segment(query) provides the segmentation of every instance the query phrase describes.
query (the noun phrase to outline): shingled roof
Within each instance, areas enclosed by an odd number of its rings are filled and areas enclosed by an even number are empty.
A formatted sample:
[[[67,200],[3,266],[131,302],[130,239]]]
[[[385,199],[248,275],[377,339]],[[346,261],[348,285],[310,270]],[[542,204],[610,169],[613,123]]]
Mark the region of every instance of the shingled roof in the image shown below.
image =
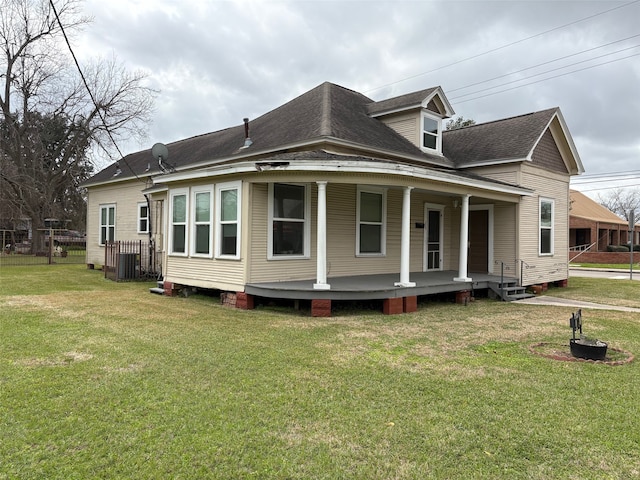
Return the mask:
[[[251,121],[249,135],[253,143],[248,149],[240,149],[244,141],[244,124],[230,128],[178,141],[167,145],[169,153],[168,163],[178,170],[223,162],[232,162],[259,154],[271,153],[329,140],[345,142],[367,151],[376,150],[399,156],[411,157],[411,162],[423,161],[425,165],[451,166],[445,157],[426,153],[382,122],[369,116],[367,108],[374,101],[359,93],[331,83],[326,82],[275,109]],[[118,177],[122,179],[138,175],[160,172],[149,149],[128,155],[118,164],[122,172]],[[117,167],[113,164],[91,178],[86,184],[96,184],[113,179]]]
[[[443,153],[458,167],[468,167],[481,163],[491,161],[522,160],[527,158],[556,113],[558,109],[552,108],[536,112],[443,132]]]
[[[622,219],[617,215],[605,207],[601,205],[579,191],[574,190],[570,190],[570,197],[571,203],[570,212],[570,216],[600,222],[613,224],[628,225],[628,222]]]

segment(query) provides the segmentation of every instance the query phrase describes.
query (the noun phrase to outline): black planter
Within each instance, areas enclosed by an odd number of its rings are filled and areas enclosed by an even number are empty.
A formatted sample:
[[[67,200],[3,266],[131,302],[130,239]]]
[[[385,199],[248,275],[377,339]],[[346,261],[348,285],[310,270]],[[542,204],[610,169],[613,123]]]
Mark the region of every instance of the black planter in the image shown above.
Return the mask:
[[[607,343],[597,340],[596,341],[579,339],[570,339],[570,347],[571,353],[574,357],[592,360],[605,360],[607,349]]]

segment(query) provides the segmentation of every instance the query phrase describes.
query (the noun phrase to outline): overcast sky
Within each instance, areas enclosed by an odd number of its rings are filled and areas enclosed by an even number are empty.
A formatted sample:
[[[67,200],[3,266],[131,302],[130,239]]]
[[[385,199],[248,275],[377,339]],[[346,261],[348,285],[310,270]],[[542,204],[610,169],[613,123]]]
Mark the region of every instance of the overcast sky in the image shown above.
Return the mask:
[[[577,1],[383,0],[300,1],[142,0],[86,0],[85,11],[95,19],[73,42],[81,63],[93,56],[116,56],[127,68],[147,72],[149,85],[160,92],[147,142],[119,146],[124,154],[150,147],[155,142],[165,143],[241,124],[243,117],[255,118],[328,80],[378,100],[440,85],[456,113],[479,123],[558,106],[563,113],[587,173],[580,182],[595,174],[634,172],[633,180],[615,184],[640,186],[640,1],[586,0]],[[608,184],[575,182],[573,186],[587,193]]]

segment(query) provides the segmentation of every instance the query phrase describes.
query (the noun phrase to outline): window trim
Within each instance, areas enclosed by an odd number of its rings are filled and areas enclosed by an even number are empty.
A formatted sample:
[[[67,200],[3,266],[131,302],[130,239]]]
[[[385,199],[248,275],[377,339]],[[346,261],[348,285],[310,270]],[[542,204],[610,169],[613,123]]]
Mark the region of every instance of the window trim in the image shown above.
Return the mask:
[[[168,255],[172,256],[187,257],[189,254],[189,212],[190,204],[189,189],[187,188],[172,189],[169,194],[169,199],[168,226],[169,230],[168,241]],[[185,248],[185,252],[174,252],[174,224],[173,220],[174,198],[178,196],[185,196],[185,242],[184,240]]]
[[[270,182],[268,188],[268,227],[267,250],[267,260],[285,260],[310,259],[310,248],[311,242],[310,238],[311,232],[310,222],[311,212],[311,189],[309,184],[305,183],[279,182]],[[290,219],[284,219],[274,218],[273,214],[274,200],[274,187],[275,183],[283,185],[301,186],[305,188],[304,197],[305,206],[304,204],[303,235],[303,255],[274,255],[273,250],[273,225],[274,221],[283,220],[292,220]],[[297,218],[292,221],[299,221]]]
[[[554,254],[555,221],[555,200],[550,198],[543,197],[539,197],[539,203],[538,218],[539,222],[538,231],[538,252],[539,256],[553,256]],[[548,227],[542,225],[542,203],[550,203],[551,207],[551,225]],[[550,252],[542,252],[542,233],[543,229],[550,231]]]
[[[355,247],[356,257],[386,257],[386,241],[387,219],[387,189],[383,188],[364,186],[357,186],[356,209],[356,240]],[[381,223],[380,221],[381,231],[380,245],[381,251],[379,252],[360,252],[360,228],[361,224],[379,224],[376,222],[361,222],[360,218],[361,208],[361,193],[377,194],[382,196],[382,202]]]
[[[190,223],[187,229],[191,230],[191,241],[189,244],[189,253],[191,257],[208,258],[213,258],[214,212],[214,190],[213,185],[207,185],[205,186],[191,187],[191,211],[189,211],[189,202],[187,205],[188,216]],[[197,222],[196,219],[196,196],[202,193],[209,193],[209,220],[206,222]],[[196,229],[198,225],[209,225],[209,238],[208,253],[200,253],[196,252],[196,242],[197,240]]]
[[[241,250],[242,240],[241,236],[242,216],[242,181],[235,181],[217,184],[216,187],[215,233],[215,259],[224,259],[239,260],[241,257]],[[222,218],[222,192],[231,190],[237,190],[236,218],[235,222],[228,221],[223,223]],[[231,224],[236,223],[236,255],[222,254],[222,235],[223,231],[222,226],[225,224]]]
[[[99,225],[98,244],[101,246],[105,246],[109,240],[108,230],[111,226],[113,229],[113,239],[110,241],[115,241],[116,235],[117,214],[116,203],[111,203],[109,204],[103,204],[99,205],[99,219],[98,223]],[[108,221],[108,210],[113,208],[113,225],[108,225],[110,224],[103,225],[102,220],[102,213],[104,209],[107,209],[107,223]],[[102,232],[102,228],[106,226],[107,232],[105,240],[103,243]]]
[[[421,113],[420,122],[420,147],[423,151],[432,153],[436,153],[441,154],[442,150],[442,119],[432,113],[428,109],[423,109]],[[438,128],[437,134],[433,135],[429,132],[425,132],[425,117],[437,122]],[[436,137],[436,147],[435,149],[428,147],[424,145],[424,134],[426,133]]]
[[[140,234],[147,234],[149,231],[150,214],[148,202],[137,202],[137,233]],[[142,217],[141,212],[142,207],[146,209],[147,213],[146,217]],[[142,230],[140,227],[141,223],[144,220],[146,223],[146,229]]]

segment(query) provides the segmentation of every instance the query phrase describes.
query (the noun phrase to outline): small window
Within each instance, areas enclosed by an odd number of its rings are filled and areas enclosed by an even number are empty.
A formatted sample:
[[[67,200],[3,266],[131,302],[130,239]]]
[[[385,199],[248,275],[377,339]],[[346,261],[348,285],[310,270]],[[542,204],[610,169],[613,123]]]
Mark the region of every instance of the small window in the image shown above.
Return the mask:
[[[240,239],[241,186],[241,182],[235,182],[217,185],[217,249],[216,253],[217,257],[238,259],[240,256]]]
[[[430,150],[441,151],[441,120],[426,114],[423,114],[422,121],[422,148]]]
[[[148,205],[146,202],[138,203],[138,210],[137,233],[148,233],[149,229],[149,212]]]
[[[116,209],[115,205],[102,205],[100,208],[100,223],[99,244],[104,245],[115,240],[115,229]]]
[[[268,258],[305,258],[309,256],[310,235],[309,218],[310,214],[309,210],[308,189],[306,185],[277,184],[270,184],[269,207],[270,232]]]
[[[368,189],[362,189],[358,188],[357,213],[358,222],[356,235],[357,247],[357,255],[385,255],[386,205],[386,191],[382,190]]]
[[[193,246],[191,251],[194,256],[211,256],[212,248],[212,223],[213,205],[212,207],[213,196],[212,187],[200,187],[193,190],[192,195],[193,208],[192,217],[193,222],[191,227],[193,232],[192,237]]]
[[[554,224],[553,220],[554,216],[554,200],[546,199],[541,198],[539,202],[539,255],[553,255],[554,229]]]
[[[187,255],[187,222],[188,200],[187,189],[171,192],[170,215],[170,245],[169,250],[170,254]]]

